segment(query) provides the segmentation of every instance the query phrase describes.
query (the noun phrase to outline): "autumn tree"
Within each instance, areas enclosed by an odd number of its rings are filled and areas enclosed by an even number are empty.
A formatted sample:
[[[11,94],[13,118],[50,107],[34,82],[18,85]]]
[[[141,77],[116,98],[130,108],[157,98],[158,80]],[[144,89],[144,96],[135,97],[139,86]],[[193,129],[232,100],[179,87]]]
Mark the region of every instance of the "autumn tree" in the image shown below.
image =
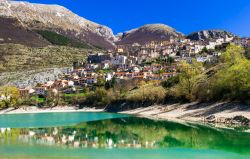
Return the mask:
[[[20,96],[19,90],[15,87],[5,86],[6,87],[1,87],[0,90],[0,106],[1,108],[5,108],[12,107],[17,108],[19,104]]]
[[[204,77],[203,73],[204,69],[202,65],[203,64],[198,62],[194,59],[193,59],[191,64],[185,61],[180,62],[179,69],[179,73],[180,71],[178,78],[179,76],[178,84],[173,88],[175,93],[177,97],[182,97],[189,100],[195,100],[195,98],[192,93],[196,84]]]
[[[211,80],[211,83],[213,83],[212,94],[213,98],[227,99],[234,100],[239,100],[244,101],[248,99],[249,101],[250,97],[250,60],[246,59],[244,55],[244,50],[242,47],[234,45],[230,45],[225,52],[222,56],[222,63],[223,67],[219,70]]]

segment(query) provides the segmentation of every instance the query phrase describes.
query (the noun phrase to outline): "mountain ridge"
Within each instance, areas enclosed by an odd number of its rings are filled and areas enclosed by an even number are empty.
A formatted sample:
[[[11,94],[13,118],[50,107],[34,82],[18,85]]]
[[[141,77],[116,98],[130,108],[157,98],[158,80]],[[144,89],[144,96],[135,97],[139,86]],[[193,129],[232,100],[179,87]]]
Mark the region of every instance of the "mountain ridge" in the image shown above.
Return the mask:
[[[49,40],[38,34],[39,31],[47,31],[54,32],[70,39],[73,41],[78,41],[83,44],[99,48],[102,48],[106,50],[111,49],[111,50],[115,49],[116,45],[131,44],[135,43],[144,44],[151,41],[168,40],[172,38],[177,39],[187,38],[191,40],[206,40],[220,38],[225,38],[226,36],[233,37],[236,35],[224,30],[203,30],[186,35],[167,25],[158,23],[154,24],[147,24],[137,28],[114,35],[112,29],[108,27],[91,21],[79,16],[63,6],[57,5],[51,5],[35,3],[31,3],[22,1],[14,1],[0,0],[0,20],[13,27],[9,30],[0,25],[0,43],[11,42],[15,43],[41,47],[53,44]],[[26,39],[22,38],[20,34],[15,30],[19,30]],[[7,37],[11,35],[13,37]],[[26,42],[27,40],[32,42]],[[1,38],[2,34],[3,38]]]
[[[88,20],[77,15],[66,8],[62,6],[56,5],[39,4],[35,4],[27,2],[0,0],[0,18],[10,18],[17,19],[23,27],[32,30],[46,30],[55,32],[76,40],[98,46],[99,47],[107,49],[111,49],[115,47],[113,42],[115,38],[111,29],[106,26],[95,23]]]

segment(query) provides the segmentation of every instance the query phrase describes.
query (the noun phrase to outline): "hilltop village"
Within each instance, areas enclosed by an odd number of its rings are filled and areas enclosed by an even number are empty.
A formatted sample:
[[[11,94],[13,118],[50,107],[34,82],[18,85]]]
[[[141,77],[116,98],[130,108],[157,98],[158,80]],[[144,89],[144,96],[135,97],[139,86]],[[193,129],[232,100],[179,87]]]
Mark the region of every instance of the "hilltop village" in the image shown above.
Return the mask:
[[[187,39],[183,39],[170,38],[170,40],[160,41],[152,41],[142,45],[136,43],[132,44],[117,45],[116,50],[112,51],[102,52],[94,54],[89,54],[86,62],[80,59],[74,63],[72,68],[67,69],[60,79],[53,81],[48,80],[46,83],[40,83],[33,87],[18,88],[21,96],[26,96],[29,94],[34,94],[46,96],[49,91],[56,92],[61,91],[65,93],[69,93],[76,92],[78,88],[98,86],[101,83],[112,83],[114,80],[118,82],[124,80],[164,81],[178,74],[178,63],[183,60],[191,64],[194,59],[198,62],[210,64],[217,61],[223,50],[231,43],[244,47],[248,47],[250,42],[250,38],[225,37],[227,38],[219,38],[215,40],[198,41],[194,41]]]

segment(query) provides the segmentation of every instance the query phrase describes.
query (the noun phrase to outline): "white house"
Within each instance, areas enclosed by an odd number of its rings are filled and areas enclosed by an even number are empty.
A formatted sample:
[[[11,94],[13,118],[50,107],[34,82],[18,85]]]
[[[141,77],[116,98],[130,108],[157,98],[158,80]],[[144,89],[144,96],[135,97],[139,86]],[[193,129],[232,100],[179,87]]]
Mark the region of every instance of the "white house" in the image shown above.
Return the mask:
[[[215,49],[215,46],[217,46],[217,42],[215,41],[210,41],[208,45],[206,45],[206,47],[209,51],[211,48],[211,50]]]
[[[104,69],[109,69],[110,67],[110,63],[112,63],[108,60],[106,60],[101,63],[101,68]]]
[[[112,57],[111,63],[114,65],[125,65],[127,60],[127,56],[122,55],[119,55],[115,56],[113,59]]]
[[[202,51],[205,47],[206,46],[197,44],[194,46],[195,52],[194,50],[195,54],[196,54]]]
[[[109,73],[108,72],[105,76],[105,81],[111,81],[113,77],[113,74]]]
[[[73,87],[74,85],[74,81],[68,81],[68,86]]]

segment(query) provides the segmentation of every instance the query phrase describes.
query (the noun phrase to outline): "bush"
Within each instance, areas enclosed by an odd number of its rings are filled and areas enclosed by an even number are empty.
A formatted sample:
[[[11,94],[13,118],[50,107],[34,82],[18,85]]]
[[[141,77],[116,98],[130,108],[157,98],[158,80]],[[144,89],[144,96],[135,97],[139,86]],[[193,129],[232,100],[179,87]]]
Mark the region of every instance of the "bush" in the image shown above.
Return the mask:
[[[147,102],[152,103],[159,103],[164,102],[164,101],[166,94],[166,90],[161,86],[156,86],[152,84],[148,84],[150,85],[145,85],[128,93],[126,97],[126,100],[130,102],[141,103]]]
[[[174,76],[170,78],[165,81],[164,81],[160,84],[165,88],[170,88],[174,86],[179,83],[179,76]]]
[[[85,104],[97,107],[104,107],[109,104],[111,103],[112,99],[112,95],[108,93],[111,93],[107,91],[103,88],[97,88],[96,91],[90,92],[86,97],[86,99],[84,103]]]

